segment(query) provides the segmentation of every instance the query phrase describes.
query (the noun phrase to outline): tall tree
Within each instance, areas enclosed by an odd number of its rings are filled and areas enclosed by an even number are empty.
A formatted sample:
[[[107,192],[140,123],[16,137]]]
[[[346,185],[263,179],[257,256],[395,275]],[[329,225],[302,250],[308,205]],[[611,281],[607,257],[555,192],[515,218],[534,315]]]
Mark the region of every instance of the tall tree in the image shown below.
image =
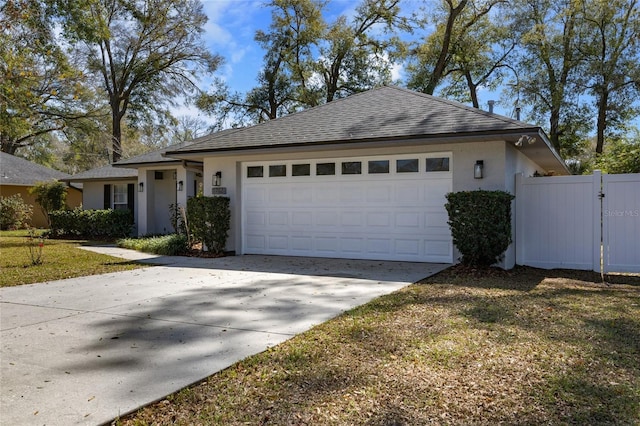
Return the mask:
[[[111,112],[112,160],[117,162],[122,154],[122,122],[125,118],[133,124],[142,119],[147,119],[166,112],[166,108],[179,96],[197,93],[196,78],[203,72],[213,72],[221,62],[221,58],[207,51],[201,38],[203,27],[207,19],[198,0],[53,0],[66,35],[77,47],[77,53],[82,56],[88,70],[97,75],[107,96]]]
[[[46,142],[48,135],[54,132],[61,131],[71,126],[82,127],[93,115],[99,115],[98,108],[93,103],[94,98],[86,83],[85,76],[68,58],[56,40],[44,5],[40,1],[26,0],[8,0],[0,8],[0,145],[3,152],[15,154],[17,150],[28,147],[38,142]]]
[[[339,17],[328,29],[320,48],[320,54],[316,62],[316,68],[322,76],[325,101],[330,102],[338,97],[342,97],[369,89],[374,86],[389,83],[391,79],[388,57],[390,50],[394,50],[397,40],[380,36],[379,29],[380,25],[390,32],[400,29],[408,29],[408,21],[400,16],[399,0],[364,0],[356,9],[350,23],[345,16]]]
[[[477,22],[458,36],[451,59],[449,77],[445,81],[440,93],[446,97],[451,97],[462,102],[471,102],[475,108],[480,108],[478,92],[481,87],[496,90],[503,83],[506,74],[513,69],[509,62],[518,41],[506,24],[486,14],[478,18]],[[473,12],[466,9],[463,13],[468,14]]]
[[[513,31],[519,33],[520,43],[519,55],[516,61],[521,79],[514,84],[525,104],[531,105],[533,118],[538,121],[548,118],[550,139],[554,147],[562,153],[568,156],[574,155],[590,126],[588,109],[580,97],[579,80],[583,77],[582,59],[579,48],[579,27],[581,23],[581,11],[578,3],[573,0],[550,1],[546,0],[514,0],[510,6]]]
[[[272,0],[269,4],[272,10],[272,22],[267,32],[260,31],[256,32],[256,40],[266,52],[264,58],[264,65],[258,76],[258,85],[245,94],[232,93],[226,88],[216,84],[218,90],[201,97],[198,106],[208,112],[226,118],[231,113],[236,120],[235,124],[244,124],[246,118],[252,123],[268,120],[305,108],[311,107],[391,81],[389,56],[399,43],[395,38],[383,33],[393,31],[395,27],[407,28],[406,21],[400,17],[399,0],[364,0],[356,9],[351,19],[341,15],[329,25],[324,18],[326,2],[321,0]]]
[[[584,83],[588,92],[594,96],[597,114],[596,129],[596,154],[602,154],[606,137],[611,135],[607,135],[607,130],[623,127],[629,119],[640,112],[639,97],[640,91],[640,8],[638,0],[583,0],[582,8],[584,23],[582,27],[580,49],[586,64]]]
[[[424,42],[411,49],[411,57],[407,68],[409,73],[408,86],[413,89],[429,94],[433,94],[442,81],[456,69],[456,55],[461,54],[461,49],[467,36],[475,27],[482,24],[495,6],[505,2],[505,0],[442,0],[439,7],[434,14],[431,10],[423,11],[424,17],[419,20],[420,26],[425,27],[431,23],[435,24],[435,30],[424,37]],[[466,54],[471,54],[470,48],[466,50]]]

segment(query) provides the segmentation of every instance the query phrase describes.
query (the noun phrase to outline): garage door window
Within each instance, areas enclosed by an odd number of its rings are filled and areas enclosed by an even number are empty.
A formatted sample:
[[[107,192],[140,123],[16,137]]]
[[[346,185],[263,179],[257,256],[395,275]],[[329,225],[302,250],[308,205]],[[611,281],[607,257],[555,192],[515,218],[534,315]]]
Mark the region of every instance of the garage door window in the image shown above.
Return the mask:
[[[396,161],[397,173],[404,173],[419,172],[419,166],[418,159],[400,159]]]
[[[310,176],[310,164],[295,164],[293,165],[292,166],[292,176]]]
[[[327,175],[335,175],[335,163],[317,163],[316,166],[316,175],[320,176]]]
[[[426,158],[426,172],[437,172],[444,171],[449,172],[449,157],[440,157],[438,158]]]
[[[345,175],[352,175],[361,174],[361,162],[357,161],[355,162],[342,162],[342,174]]]
[[[373,160],[368,162],[368,173],[371,174],[388,174],[389,172],[389,160]]]
[[[270,165],[269,168],[269,177],[282,177],[286,176],[286,165]]]
[[[250,178],[258,178],[263,177],[263,166],[249,166],[247,169],[247,177]]]

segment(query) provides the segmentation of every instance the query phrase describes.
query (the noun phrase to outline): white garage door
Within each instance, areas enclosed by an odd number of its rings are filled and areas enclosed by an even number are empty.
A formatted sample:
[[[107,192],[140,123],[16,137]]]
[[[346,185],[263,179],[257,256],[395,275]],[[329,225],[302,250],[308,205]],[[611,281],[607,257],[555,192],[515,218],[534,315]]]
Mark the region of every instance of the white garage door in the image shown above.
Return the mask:
[[[452,262],[452,241],[445,208],[445,194],[452,190],[452,168],[451,153],[391,156],[243,163],[242,213],[243,252],[249,254],[264,254],[435,262]]]

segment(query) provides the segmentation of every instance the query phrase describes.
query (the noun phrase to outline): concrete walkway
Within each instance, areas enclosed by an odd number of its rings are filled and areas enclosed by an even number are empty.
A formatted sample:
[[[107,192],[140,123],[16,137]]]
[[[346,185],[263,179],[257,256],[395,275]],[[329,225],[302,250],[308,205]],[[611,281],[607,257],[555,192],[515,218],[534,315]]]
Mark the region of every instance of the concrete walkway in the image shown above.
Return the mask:
[[[0,425],[44,425],[102,424],[200,380],[246,357],[278,344],[349,309],[442,270],[449,265],[391,262],[260,256],[242,256],[213,259],[153,256],[122,249],[93,247],[89,249],[157,265],[137,270],[0,289],[1,369]]]

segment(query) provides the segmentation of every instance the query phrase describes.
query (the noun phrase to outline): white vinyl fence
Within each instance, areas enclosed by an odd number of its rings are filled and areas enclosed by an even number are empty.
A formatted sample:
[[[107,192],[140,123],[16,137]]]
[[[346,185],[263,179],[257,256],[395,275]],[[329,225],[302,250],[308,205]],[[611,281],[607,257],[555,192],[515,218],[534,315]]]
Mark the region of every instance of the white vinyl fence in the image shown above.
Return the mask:
[[[563,268],[613,272],[640,272],[640,174],[604,175],[597,171],[591,176],[523,177],[519,174],[516,179],[516,264],[542,268]]]

